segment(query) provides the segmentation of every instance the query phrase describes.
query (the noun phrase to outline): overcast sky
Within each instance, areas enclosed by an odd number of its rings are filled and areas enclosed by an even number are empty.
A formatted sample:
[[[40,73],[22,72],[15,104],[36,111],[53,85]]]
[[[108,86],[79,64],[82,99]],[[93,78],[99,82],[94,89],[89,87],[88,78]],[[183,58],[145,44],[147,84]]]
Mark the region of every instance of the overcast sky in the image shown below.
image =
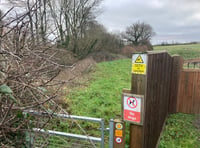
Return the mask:
[[[97,20],[107,28],[111,32],[119,32],[124,31],[126,27],[131,25],[133,23],[138,21],[143,21],[151,25],[156,33],[156,36],[152,40],[153,44],[164,42],[181,42],[200,41],[200,0],[104,0],[101,6],[102,8],[102,13],[98,16]]]
[[[157,35],[152,38],[152,43],[155,44],[163,42],[170,42],[168,43],[177,42],[181,42],[200,41],[200,0],[103,0],[101,6],[102,13],[98,16],[97,20],[106,27],[108,31],[112,32],[116,32],[118,33],[124,31],[126,27],[138,21],[144,22],[150,24],[154,30]],[[0,8],[8,8],[8,6],[5,7],[5,0],[0,0]]]

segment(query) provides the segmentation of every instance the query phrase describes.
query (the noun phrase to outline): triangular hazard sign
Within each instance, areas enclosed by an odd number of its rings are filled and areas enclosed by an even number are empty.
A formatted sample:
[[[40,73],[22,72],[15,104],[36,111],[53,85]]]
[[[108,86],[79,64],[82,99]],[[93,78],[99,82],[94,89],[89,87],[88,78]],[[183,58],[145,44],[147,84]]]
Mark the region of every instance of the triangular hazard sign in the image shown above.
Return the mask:
[[[144,63],[143,59],[142,59],[141,55],[140,55],[136,58],[135,63]]]

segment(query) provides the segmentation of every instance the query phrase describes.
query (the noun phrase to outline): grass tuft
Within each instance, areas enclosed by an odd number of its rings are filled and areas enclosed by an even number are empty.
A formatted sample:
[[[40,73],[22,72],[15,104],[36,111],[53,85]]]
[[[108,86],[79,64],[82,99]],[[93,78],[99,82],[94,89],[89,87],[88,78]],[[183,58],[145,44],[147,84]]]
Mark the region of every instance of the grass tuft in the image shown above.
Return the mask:
[[[195,118],[195,115],[192,115],[179,113],[177,114],[171,114],[167,121],[163,135],[162,135],[160,143],[159,148],[199,148],[200,146],[200,141],[198,140],[200,137],[200,133],[198,129],[193,125],[193,122]]]

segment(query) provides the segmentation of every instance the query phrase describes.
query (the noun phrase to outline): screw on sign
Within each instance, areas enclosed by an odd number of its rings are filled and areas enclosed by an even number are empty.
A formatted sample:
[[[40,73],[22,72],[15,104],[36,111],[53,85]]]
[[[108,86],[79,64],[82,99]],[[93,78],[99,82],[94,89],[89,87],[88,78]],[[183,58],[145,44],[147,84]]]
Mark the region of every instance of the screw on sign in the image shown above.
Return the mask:
[[[131,108],[136,108],[138,103],[137,104],[137,99],[134,97],[129,97],[127,100],[127,105]]]
[[[116,143],[121,144],[122,142],[122,138],[118,137],[115,138]]]

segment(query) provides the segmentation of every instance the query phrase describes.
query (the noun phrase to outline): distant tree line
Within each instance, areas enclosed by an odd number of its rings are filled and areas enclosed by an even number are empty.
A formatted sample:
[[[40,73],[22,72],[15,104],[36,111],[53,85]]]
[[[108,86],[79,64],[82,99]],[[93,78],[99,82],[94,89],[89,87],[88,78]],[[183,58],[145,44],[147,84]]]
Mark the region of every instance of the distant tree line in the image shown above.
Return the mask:
[[[24,27],[20,27],[16,29],[16,38],[20,38],[17,35],[20,32],[24,32],[24,35],[31,36],[31,41],[33,45],[44,44],[51,42],[52,43],[56,43],[58,48],[64,48],[67,50],[71,51],[80,57],[85,56],[90,53],[95,51],[104,50],[114,52],[119,51],[120,48],[123,47],[124,39],[129,42],[134,46],[147,45],[150,49],[152,48],[150,40],[155,33],[150,25],[146,23],[142,22],[137,22],[126,28],[125,32],[121,36],[116,34],[108,33],[104,26],[98,23],[95,19],[99,13],[98,5],[99,6],[103,0],[56,0],[58,1],[50,0],[14,0],[9,2],[12,4],[17,4],[20,9],[22,8],[26,11],[20,13],[28,13],[23,20],[16,22],[22,26],[27,26],[28,30],[20,30]],[[25,41],[20,41],[21,45]],[[23,15],[21,14],[17,14],[18,16]]]
[[[199,44],[200,42],[195,42],[195,41],[183,43],[181,43],[173,41],[172,43],[164,42],[161,43],[154,46],[165,46],[178,45],[186,45],[195,44]]]
[[[78,56],[81,57],[85,56],[90,53],[95,51],[104,50],[114,52],[119,51],[120,48],[123,47],[124,41],[123,43],[124,38],[127,42],[130,42],[134,46],[146,45],[152,48],[150,40],[155,34],[152,27],[149,24],[139,21],[126,28],[125,32],[120,35],[113,34],[108,32],[104,27],[95,20],[100,12],[99,6],[103,0],[19,0],[8,0],[13,6],[17,6],[18,10],[21,9],[25,10],[19,12],[22,14],[15,14],[19,17],[24,15],[25,19],[18,20],[17,24],[19,24],[22,26],[27,26],[28,29],[22,30],[23,27],[19,27],[17,28],[16,38],[20,38],[17,35],[19,32],[23,32],[27,36],[31,36],[31,41],[33,45],[52,43],[56,43],[58,48],[63,48],[67,50],[71,51]],[[20,40],[20,44],[23,44],[24,41]]]
[[[17,13],[17,17],[24,15],[26,18],[18,22],[16,22],[22,26],[27,26],[28,30],[20,30],[24,27],[17,28],[18,31],[23,32],[27,35],[31,37],[31,41],[33,45],[45,44],[50,43],[56,43],[58,48],[64,48],[74,53],[78,56],[85,56],[91,52],[96,51],[101,49],[106,50],[112,50],[115,48],[120,48],[121,44],[119,36],[112,34],[107,32],[103,25],[101,25],[95,20],[98,15],[100,11],[98,6],[101,4],[102,0],[43,0],[21,0],[19,1],[15,0],[9,1],[11,5],[12,4],[18,7],[18,11],[20,9],[26,10],[21,12],[20,10],[21,14]]]

